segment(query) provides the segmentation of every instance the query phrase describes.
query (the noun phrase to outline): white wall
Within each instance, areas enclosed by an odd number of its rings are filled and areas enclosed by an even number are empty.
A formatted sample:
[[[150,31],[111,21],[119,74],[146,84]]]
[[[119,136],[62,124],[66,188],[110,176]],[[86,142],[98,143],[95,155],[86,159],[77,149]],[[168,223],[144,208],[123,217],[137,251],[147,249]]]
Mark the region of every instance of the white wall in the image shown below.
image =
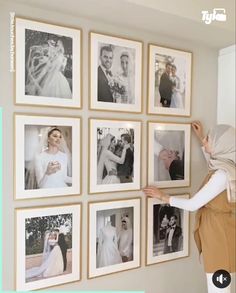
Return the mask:
[[[236,107],[235,102],[235,52],[236,46],[232,44],[232,46],[219,50],[218,65],[218,89],[217,112],[217,124],[227,124],[231,125],[235,127],[236,123],[235,108]]]
[[[120,192],[113,194],[87,195],[87,174],[88,164],[87,160],[88,122],[88,117],[131,119],[139,119],[143,121],[142,144],[142,186],[146,186],[147,170],[147,120],[154,120],[165,122],[190,122],[195,119],[199,119],[208,127],[214,126],[216,119],[217,69],[218,52],[200,43],[193,43],[180,38],[181,33],[170,27],[170,33],[175,34],[172,38],[158,34],[153,34],[144,30],[138,30],[134,27],[130,28],[122,26],[122,14],[120,26],[99,22],[93,19],[80,18],[46,9],[40,9],[8,1],[0,2],[0,33],[1,37],[0,50],[1,81],[0,92],[0,105],[3,109],[3,236],[3,290],[14,290],[15,257],[14,252],[14,246],[17,241],[15,237],[14,208],[19,207],[28,207],[69,203],[82,202],[83,206],[82,225],[82,281],[78,283],[68,284],[55,287],[50,290],[144,290],[148,293],[206,293],[205,275],[202,266],[199,262],[197,250],[193,239],[194,213],[190,217],[190,232],[189,243],[190,253],[189,257],[147,267],[145,266],[146,232],[146,201],[141,191],[135,192]],[[10,63],[9,56],[9,11],[15,11],[18,16],[55,23],[59,23],[66,26],[79,27],[83,29],[83,67],[82,71],[83,83],[83,110],[74,109],[46,108],[14,105],[14,75],[9,72]],[[13,140],[13,112],[33,113],[51,115],[81,116],[83,121],[82,143],[83,147],[82,176],[82,196],[38,199],[27,201],[13,201],[13,154],[15,146]],[[125,36],[144,41],[143,71],[143,92],[144,106],[143,113],[139,115],[135,114],[88,111],[88,104],[89,97],[88,88],[88,34],[89,30],[94,30],[117,35]],[[87,252],[88,248],[87,237],[87,202],[90,201],[142,196],[141,237],[141,268],[97,278],[87,281]],[[146,115],[147,71],[147,46],[149,42],[186,50],[193,52],[192,88],[192,111],[191,118]],[[207,171],[202,154],[196,139],[193,137],[191,148],[191,186],[187,188],[181,188],[170,190],[172,194],[187,192],[193,195],[199,187]]]

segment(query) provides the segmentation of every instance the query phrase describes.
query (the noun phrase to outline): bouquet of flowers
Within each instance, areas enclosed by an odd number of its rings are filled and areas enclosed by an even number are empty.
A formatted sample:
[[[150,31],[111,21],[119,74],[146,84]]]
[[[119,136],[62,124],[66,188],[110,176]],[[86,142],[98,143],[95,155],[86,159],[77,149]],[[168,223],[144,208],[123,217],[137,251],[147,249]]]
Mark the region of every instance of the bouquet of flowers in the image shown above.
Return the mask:
[[[126,90],[125,86],[123,82],[119,76],[114,76],[116,77],[111,77],[108,82],[108,84],[113,94],[115,94],[124,95],[126,91]]]

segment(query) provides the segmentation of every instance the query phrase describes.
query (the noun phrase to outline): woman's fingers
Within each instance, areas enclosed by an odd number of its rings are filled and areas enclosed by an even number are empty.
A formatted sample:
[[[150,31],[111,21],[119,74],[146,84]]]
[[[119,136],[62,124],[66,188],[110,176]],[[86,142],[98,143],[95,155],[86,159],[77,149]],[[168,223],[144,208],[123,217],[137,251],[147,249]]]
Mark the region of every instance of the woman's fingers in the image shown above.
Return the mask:
[[[158,191],[159,191],[156,187],[152,186],[148,186],[144,188],[143,191],[144,192],[146,196],[154,197],[158,197],[159,195]]]

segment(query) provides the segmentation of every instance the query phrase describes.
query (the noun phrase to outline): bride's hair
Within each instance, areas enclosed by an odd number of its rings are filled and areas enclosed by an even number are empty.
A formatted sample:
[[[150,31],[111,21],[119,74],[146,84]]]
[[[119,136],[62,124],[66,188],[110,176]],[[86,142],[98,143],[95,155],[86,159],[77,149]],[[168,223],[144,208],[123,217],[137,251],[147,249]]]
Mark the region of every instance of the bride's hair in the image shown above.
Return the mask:
[[[52,127],[48,132],[47,137],[48,135],[48,139],[49,138],[51,134],[55,131],[57,131],[61,133],[61,130],[57,127]]]
[[[112,145],[112,143],[115,138],[115,137],[114,135],[111,139],[110,144],[108,148],[112,153],[114,153],[116,149],[115,146]]]

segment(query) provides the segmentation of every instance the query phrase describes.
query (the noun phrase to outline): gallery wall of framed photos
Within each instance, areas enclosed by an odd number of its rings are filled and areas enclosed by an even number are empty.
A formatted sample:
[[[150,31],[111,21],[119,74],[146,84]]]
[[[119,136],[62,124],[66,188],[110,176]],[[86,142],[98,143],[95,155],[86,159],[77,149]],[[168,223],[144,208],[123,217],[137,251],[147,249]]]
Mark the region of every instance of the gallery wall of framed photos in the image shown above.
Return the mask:
[[[66,290],[144,290],[153,292],[158,277],[160,292],[167,274],[171,274],[176,281],[181,275],[181,270],[176,271],[176,265],[184,264],[188,271],[196,273],[196,287],[202,275],[195,258],[196,253],[192,237],[193,215],[145,198],[141,189],[148,184],[155,184],[173,195],[191,197],[200,183],[199,178],[204,176],[202,151],[192,142],[190,122],[196,118],[211,126],[215,122],[216,112],[212,107],[215,98],[217,81],[216,70],[217,51],[203,45],[164,35],[114,25],[30,7],[20,4],[8,3],[1,12],[5,23],[0,29],[3,36],[3,54],[7,55],[9,13],[14,10],[16,14],[15,23],[15,73],[9,72],[8,60],[1,57],[5,72],[1,94],[1,105],[3,109],[3,162],[4,170],[3,179],[4,227],[3,258],[4,266],[3,277],[5,290],[32,290],[50,287]],[[169,220],[176,221],[179,228],[179,242],[173,251],[168,250],[163,229]],[[166,152],[172,151],[174,168],[166,167]],[[109,238],[116,239],[115,245],[106,247],[102,243]],[[128,248],[122,243],[122,236],[130,241]],[[203,79],[202,75],[208,75],[208,80]],[[183,292],[182,286],[175,292]],[[105,254],[109,247],[110,255]],[[56,257],[57,265],[52,262]]]

